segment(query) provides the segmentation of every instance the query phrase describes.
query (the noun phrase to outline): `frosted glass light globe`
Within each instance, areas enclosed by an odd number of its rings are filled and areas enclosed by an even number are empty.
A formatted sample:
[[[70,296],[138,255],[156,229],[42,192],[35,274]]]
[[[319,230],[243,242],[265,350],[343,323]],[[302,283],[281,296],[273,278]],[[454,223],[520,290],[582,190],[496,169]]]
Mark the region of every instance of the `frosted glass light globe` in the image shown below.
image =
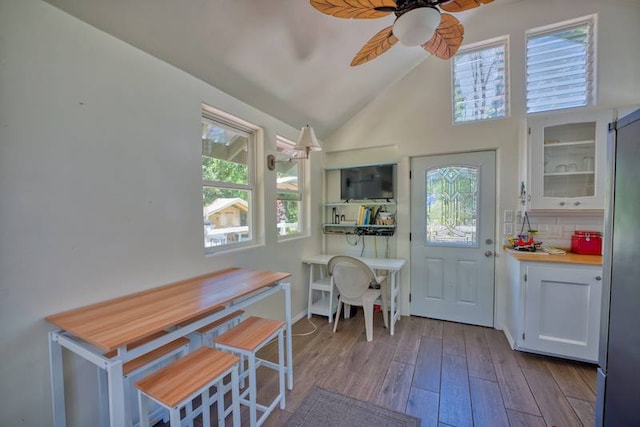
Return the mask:
[[[405,13],[396,19],[393,26],[393,34],[399,39],[400,43],[406,46],[418,46],[423,44],[429,40],[433,35],[440,22],[440,13],[437,9],[430,7],[420,7]]]

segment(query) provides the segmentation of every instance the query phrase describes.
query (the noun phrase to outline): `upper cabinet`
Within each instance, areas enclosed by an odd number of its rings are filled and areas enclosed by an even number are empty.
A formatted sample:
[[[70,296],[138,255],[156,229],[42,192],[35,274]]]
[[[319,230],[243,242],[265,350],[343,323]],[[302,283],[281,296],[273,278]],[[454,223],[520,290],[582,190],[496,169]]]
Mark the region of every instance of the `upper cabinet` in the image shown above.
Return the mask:
[[[613,112],[608,110],[597,112],[583,112],[531,118],[528,122],[529,131],[528,154],[528,174],[530,202],[529,208],[543,210],[604,209],[604,200],[606,157],[606,145],[609,122],[613,120]]]

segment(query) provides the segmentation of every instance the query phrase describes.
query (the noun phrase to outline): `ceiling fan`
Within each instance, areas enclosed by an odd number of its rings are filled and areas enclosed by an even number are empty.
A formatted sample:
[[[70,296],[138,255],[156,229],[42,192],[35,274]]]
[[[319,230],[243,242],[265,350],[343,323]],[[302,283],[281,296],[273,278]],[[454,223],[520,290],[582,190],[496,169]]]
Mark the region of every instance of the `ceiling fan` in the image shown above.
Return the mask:
[[[459,12],[471,9],[494,0],[336,0],[310,0],[311,5],[322,13],[340,18],[369,19],[384,17],[391,13],[396,15],[394,24],[382,30],[372,37],[355,56],[351,62],[351,66],[357,66],[374,59],[389,49],[398,42],[407,46],[420,46],[435,56],[442,59],[449,59],[455,54],[462,43],[464,32],[464,28],[458,19],[447,13],[441,13],[440,9],[447,12]]]

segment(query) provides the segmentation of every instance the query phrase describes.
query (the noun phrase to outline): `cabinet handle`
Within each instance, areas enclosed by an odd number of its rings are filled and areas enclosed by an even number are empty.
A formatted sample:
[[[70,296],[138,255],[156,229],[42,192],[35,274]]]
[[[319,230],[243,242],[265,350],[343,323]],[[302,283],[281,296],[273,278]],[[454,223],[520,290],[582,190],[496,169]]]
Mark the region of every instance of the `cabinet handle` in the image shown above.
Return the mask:
[[[601,281],[602,279],[602,277],[600,276],[596,276],[595,279],[597,281]]]
[[[563,201],[562,200],[559,204],[561,205],[559,206],[565,206],[566,203]]]
[[[578,201],[574,202],[575,207],[576,206],[579,206],[581,204],[579,203],[581,202]]]

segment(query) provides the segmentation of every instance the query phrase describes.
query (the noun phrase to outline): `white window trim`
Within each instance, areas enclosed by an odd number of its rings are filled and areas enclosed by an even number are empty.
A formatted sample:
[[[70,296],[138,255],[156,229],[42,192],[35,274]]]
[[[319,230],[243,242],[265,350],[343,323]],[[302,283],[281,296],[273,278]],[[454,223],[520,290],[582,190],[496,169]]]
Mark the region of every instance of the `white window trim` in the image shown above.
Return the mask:
[[[299,223],[299,231],[296,233],[284,235],[277,234],[278,242],[296,239],[303,237],[308,237],[310,228],[308,225],[308,196],[307,186],[308,180],[308,171],[307,162],[303,159],[292,159],[290,160],[298,162],[298,185],[299,191],[291,193],[300,193],[300,212],[298,213]],[[279,135],[276,136],[276,151],[278,151],[279,144],[295,146],[295,142]],[[278,193],[277,182],[276,185],[276,202],[278,199]],[[279,158],[279,154],[275,158]]]
[[[524,81],[525,87],[525,102],[524,109],[528,117],[534,117],[552,114],[557,112],[578,111],[592,108],[597,105],[598,97],[598,39],[598,13],[564,21],[530,29],[525,32],[525,39],[524,43],[525,55]],[[526,80],[527,66],[526,62],[527,58],[527,41],[530,36],[537,36],[546,33],[550,33],[589,22],[590,20],[593,26],[592,39],[592,52],[593,59],[592,63],[591,102],[584,106],[572,107],[528,113],[527,110],[527,95]]]
[[[451,93],[450,99],[451,103],[451,123],[456,126],[489,121],[505,119],[511,117],[511,101],[510,97],[511,93],[510,82],[510,40],[509,35],[505,35],[465,45],[460,48],[456,54],[493,47],[494,46],[504,45],[505,87],[505,115],[500,117],[472,120],[459,122],[455,122],[455,68],[453,59],[450,61],[451,65],[450,69]]]
[[[206,119],[250,133],[251,137],[249,141],[252,146],[248,153],[248,171],[251,190],[250,213],[248,220],[252,231],[252,240],[219,246],[203,247],[205,256],[233,252],[259,246],[264,246],[265,242],[264,227],[264,171],[262,163],[256,160],[262,158],[264,151],[264,131],[261,127],[210,105],[202,103],[200,121]],[[202,179],[202,171],[200,180],[201,194],[204,187]],[[234,187],[227,183],[221,183],[228,188]],[[200,217],[202,217],[202,211],[200,211]]]

